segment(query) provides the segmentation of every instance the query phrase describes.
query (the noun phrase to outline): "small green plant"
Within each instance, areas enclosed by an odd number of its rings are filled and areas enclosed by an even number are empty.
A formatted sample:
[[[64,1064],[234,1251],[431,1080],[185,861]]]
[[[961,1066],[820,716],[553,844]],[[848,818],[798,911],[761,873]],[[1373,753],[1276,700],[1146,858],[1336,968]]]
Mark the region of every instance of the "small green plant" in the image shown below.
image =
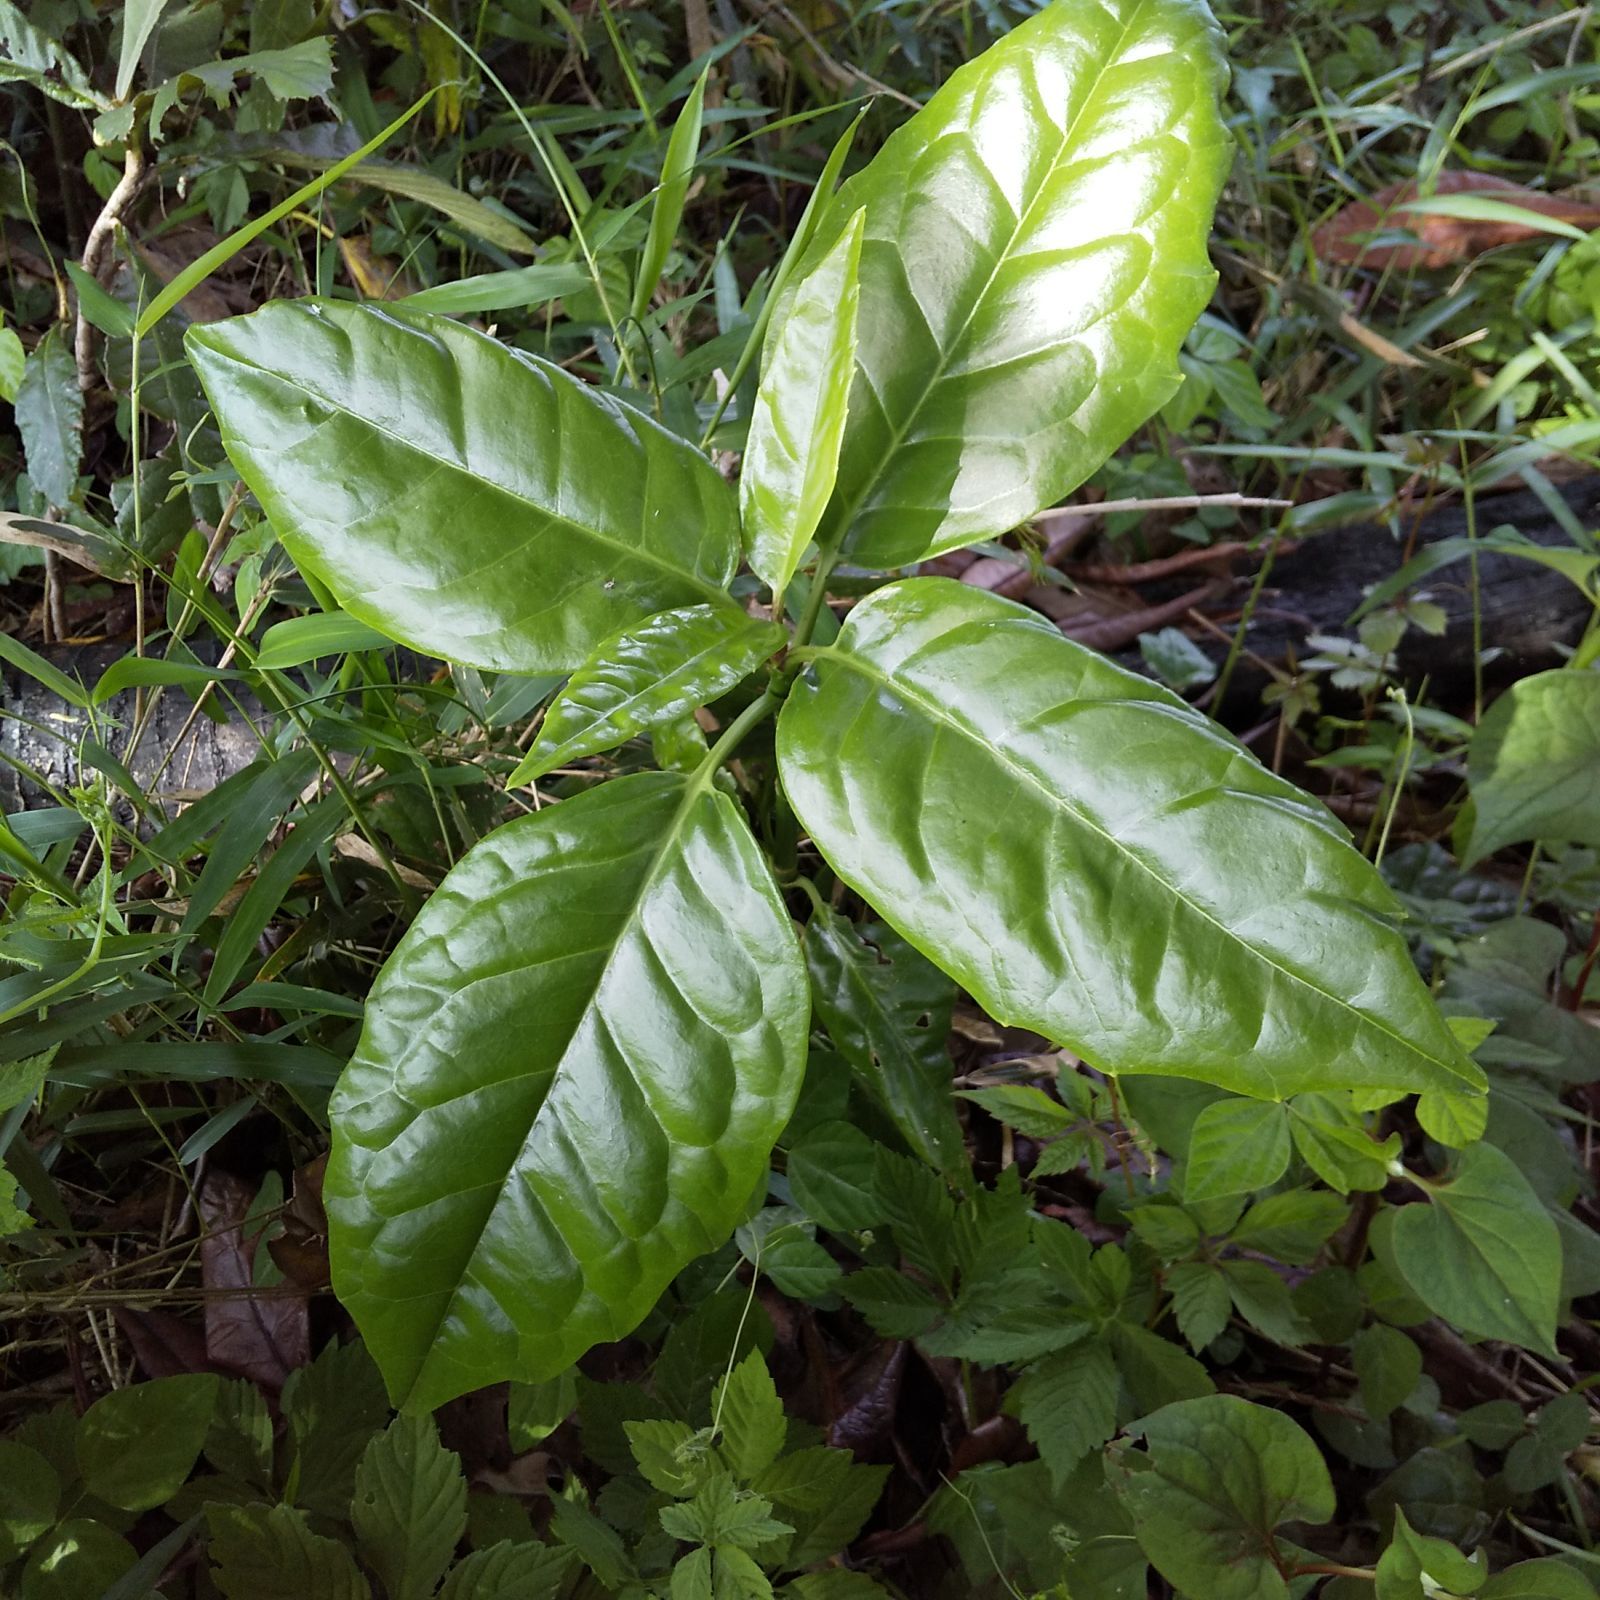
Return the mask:
[[[1053,5],[955,76],[838,194],[819,193],[774,284],[765,364],[736,497],[700,452],[632,407],[445,319],[323,302],[285,304],[187,336],[231,456],[302,568],[353,616],[421,649],[498,671],[571,673],[513,781],[524,784],[711,703],[724,720],[717,742],[686,769],[612,779],[497,831],[466,856],[423,912],[373,989],[363,1039],[336,1092],[328,1186],[336,1285],[403,1406],[422,1410],[494,1378],[545,1379],[639,1322],[684,1263],[726,1238],[755,1196],[804,1074],[810,985],[768,855],[792,881],[802,832],[829,872],[999,1019],[1037,1029],[1110,1074],[1177,1074],[1276,1102],[1301,1092],[1429,1093],[1472,1105],[1483,1078],[1439,1016],[1384,915],[1390,895],[1325,814],[1172,695],[1072,645],[1028,612],[949,581],[913,577],[876,589],[836,635],[824,599],[836,563],[891,571],[1007,530],[1077,485],[1177,387],[1176,349],[1210,291],[1204,237],[1231,146],[1216,117],[1222,62],[1204,9],[1177,1],[1120,8]],[[767,615],[729,599],[741,551],[771,599]],[[820,908],[807,939],[814,951],[839,933]],[[729,795],[718,776],[737,755],[744,785]],[[930,1120],[915,1143],[952,1149]],[[775,750],[754,743],[776,713]]]

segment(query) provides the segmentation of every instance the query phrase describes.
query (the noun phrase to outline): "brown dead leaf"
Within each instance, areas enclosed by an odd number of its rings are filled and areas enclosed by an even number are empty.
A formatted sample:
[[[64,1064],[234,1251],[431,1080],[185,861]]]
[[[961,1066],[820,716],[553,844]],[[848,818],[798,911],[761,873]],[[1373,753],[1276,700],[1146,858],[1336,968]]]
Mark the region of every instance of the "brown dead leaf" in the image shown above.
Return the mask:
[[[418,286],[401,267],[375,252],[366,238],[357,236],[345,236],[338,240],[339,249],[346,269],[354,285],[366,299],[387,301],[400,299],[417,291]]]
[[[294,1176],[292,1195],[282,1213],[283,1232],[267,1241],[267,1248],[274,1262],[287,1279],[309,1292],[318,1292],[329,1287],[328,1224],[322,1201],[322,1182],[328,1156],[323,1155],[298,1170]]]
[[[1422,197],[1417,180],[1407,180],[1381,190],[1366,201],[1350,203],[1313,233],[1314,250],[1323,260],[1381,268],[1441,268],[1468,261],[1491,248],[1540,236],[1536,228],[1512,222],[1478,220],[1404,211],[1397,208]],[[1441,196],[1469,193],[1500,201],[1588,230],[1600,226],[1600,203],[1581,197],[1542,193],[1489,174],[1456,171],[1439,173],[1431,193]],[[1373,244],[1370,235],[1401,230],[1416,236],[1416,244]]]
[[[254,1282],[255,1239],[245,1239],[242,1227],[255,1194],[254,1186],[231,1174],[213,1169],[207,1176],[198,1194],[199,1210],[205,1231],[201,1240],[202,1281],[207,1292],[205,1312],[205,1344],[209,1360],[272,1389],[280,1388],[290,1372],[311,1360],[307,1293],[291,1282],[260,1289]]]

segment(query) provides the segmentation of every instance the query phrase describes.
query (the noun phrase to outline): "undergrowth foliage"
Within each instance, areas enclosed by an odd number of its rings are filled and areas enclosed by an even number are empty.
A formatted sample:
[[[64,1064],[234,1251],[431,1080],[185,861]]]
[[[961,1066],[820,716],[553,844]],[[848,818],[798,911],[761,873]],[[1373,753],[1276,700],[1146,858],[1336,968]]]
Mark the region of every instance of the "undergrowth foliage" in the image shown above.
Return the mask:
[[[80,317],[52,323],[9,379],[27,463],[7,535],[114,581],[163,567],[165,613],[139,619],[141,646],[87,688],[15,638],[2,653],[85,718],[77,785],[0,826],[12,911],[0,989],[0,1250],[16,1303],[70,1302],[70,1268],[97,1250],[52,1171],[73,1138],[186,1123],[194,1103],[141,1099],[140,1080],[225,1087],[171,1155],[253,1318],[302,1313],[320,1241],[355,1336],[241,1378],[213,1341],[148,1381],[28,1411],[0,1443],[0,1574],[21,1595],[859,1599],[928,1593],[1247,1600],[1591,1597],[1593,1328],[1573,1307],[1600,1288],[1567,1092],[1600,1079],[1600,1039],[1577,1015],[1596,964],[1519,895],[1467,869],[1530,843],[1555,853],[1549,896],[1578,908],[1600,732],[1595,648],[1519,681],[1472,724],[1429,721],[1403,697],[1376,765],[1394,789],[1458,746],[1470,792],[1452,841],[1362,851],[1329,809],[1179,694],[936,563],[1007,536],[1083,485],[1149,487],[1128,439],[1225,416],[1259,440],[1278,419],[1213,304],[1213,215],[1236,158],[1223,33],[1201,0],[1058,0],[1020,16],[981,6],[993,37],[860,161],[844,123],[776,263],[745,292],[719,250],[691,293],[679,235],[707,135],[744,115],[702,62],[646,95],[652,22],[596,10],[639,109],[623,169],[658,147],[657,182],[627,204],[505,95],[569,236],[536,259],[514,210],[376,154],[416,114],[459,129],[462,74],[494,69],[443,17],[392,18],[406,117],[364,109],[358,142],[320,143],[285,125],[286,107],[330,93],[331,42],[278,7],[249,53],[196,62],[158,28],[162,5],[126,6],[112,94],[40,24],[0,2],[1,73],[92,119],[98,148],[124,147],[129,201],[187,106],[239,104],[234,165],[204,155],[217,130],[190,116],[198,197],[222,242],[167,274],[135,252],[108,290],[87,251],[71,278]],[[190,316],[212,274],[347,178],[441,212],[496,270],[452,275],[439,239],[407,252],[426,288],[345,248],[361,301],[317,276],[245,315]],[[166,688],[229,705],[261,735],[261,754],[169,820],[130,765]],[[1318,644],[1331,683],[1377,697],[1404,631],[1436,622],[1414,587],[1473,543],[1419,554],[1366,600],[1359,638]],[[296,1193],[220,1215],[200,1165],[268,1114],[291,1130]],[[137,449],[109,519],[79,485],[98,334]],[[926,1476],[873,1420],[916,1382],[941,1397]],[[318,174],[249,224],[244,156]],[[1190,688],[1211,666],[1185,634],[1141,640],[1156,676]],[[468,1463],[471,1408],[489,1405],[517,1471]],[[848,1402],[816,1350],[864,1340],[869,1370]],[[480,324],[561,302],[565,343]],[[1316,710],[1315,688],[1277,676],[1285,728]],[[1259,121],[1283,73],[1266,66],[1238,91]],[[109,705],[133,693],[131,737],[112,751]],[[1573,550],[1561,569],[1591,593],[1597,556]],[[952,1084],[951,1030],[974,1044]],[[166,443],[140,458],[147,408]]]

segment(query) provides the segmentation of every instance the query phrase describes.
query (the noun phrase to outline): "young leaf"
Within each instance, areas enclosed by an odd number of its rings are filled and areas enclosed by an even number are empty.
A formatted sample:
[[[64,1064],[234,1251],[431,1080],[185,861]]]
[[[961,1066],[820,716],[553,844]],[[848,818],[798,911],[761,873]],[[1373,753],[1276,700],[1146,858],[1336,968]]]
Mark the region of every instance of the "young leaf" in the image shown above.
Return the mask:
[[[670,136],[652,212],[645,246],[641,257],[631,303],[631,314],[636,321],[644,319],[675,239],[695,167],[701,136],[704,98],[710,69],[709,64],[701,73],[690,92]]]
[[[61,324],[53,325],[28,356],[15,403],[15,417],[31,482],[53,508],[66,508],[76,483],[81,455],[81,430],[83,403],[74,360]]]
[[[371,1600],[371,1589],[345,1545],[312,1532],[305,1513],[289,1505],[210,1505],[205,1510],[211,1536],[212,1579],[227,1600],[277,1600],[292,1594],[299,1600]]]
[[[402,941],[369,996],[365,1032],[333,1102],[335,1140],[325,1185],[334,1280],[399,1402],[417,1412],[499,1378],[534,1381],[560,1373],[595,1342],[622,1337],[649,1311],[667,1282],[693,1257],[720,1244],[737,1222],[793,1104],[803,1069],[807,1016],[804,972],[787,913],[743,818],[726,796],[673,774],[635,774],[500,828],[461,860]]]
[[[836,1047],[854,1069],[858,1082],[882,1107],[910,1146],[922,1159],[954,1179],[967,1169],[962,1136],[951,1102],[952,1067],[947,1046],[948,1024],[956,992],[944,974],[887,930],[873,930],[866,939],[852,923],[819,904],[806,925],[805,949],[816,1008]]]
[[[1593,779],[1600,756],[1600,674],[1559,669],[1523,677],[1492,704],[1474,733],[1469,750],[1468,772],[1474,806],[1471,839],[1462,859],[1464,868],[1510,844],[1537,841],[1600,845],[1600,798]]]
[[[1437,1314],[1469,1334],[1502,1340],[1553,1356],[1562,1260],[1559,1234],[1544,1205],[1512,1161],[1494,1146],[1478,1143],[1464,1152],[1451,1179],[1428,1187],[1428,1202],[1403,1206],[1395,1217],[1392,1240],[1395,1262],[1411,1289]]]
[[[150,1510],[168,1500],[187,1479],[206,1439],[219,1381],[211,1374],[185,1374],[135,1384],[103,1396],[82,1416],[77,1433],[77,1461],[88,1490],[98,1498],[130,1511]]]
[[[720,1432],[719,1447],[728,1467],[740,1481],[749,1483],[777,1458],[783,1449],[788,1423],[764,1358],[758,1350],[752,1350],[718,1387],[713,1408]]]
[[[169,0],[128,0],[123,12],[123,31],[115,87],[115,98],[119,101],[126,100],[142,51]]]
[[[1393,1538],[1377,1564],[1375,1586],[1376,1600],[1425,1600],[1443,1590],[1456,1597],[1475,1594],[1489,1574],[1483,1559],[1471,1560],[1446,1540],[1413,1531],[1400,1505],[1395,1505]]]
[[[729,602],[663,611],[604,639],[548,707],[536,740],[507,782],[512,787],[533,782],[555,768],[613,748],[649,728],[692,712],[733,687],[782,645],[785,635],[778,625],[749,616]]]
[[[1225,77],[1217,31],[1206,7],[1191,0],[1106,0],[1100,4],[1047,6],[957,73],[827,205],[797,281],[834,247],[859,209],[867,212],[860,267],[859,366],[835,494],[820,537],[838,539],[863,563],[890,569],[1012,528],[1080,483],[1179,386],[1177,351],[1215,282],[1205,251],[1212,209],[1234,153],[1216,104]]]
[[[1272,1186],[1287,1169],[1290,1157],[1289,1119],[1283,1105],[1241,1098],[1215,1101],[1201,1111],[1192,1128],[1183,1182],[1183,1196],[1190,1203],[1221,1196],[1255,1192]]]
[[[1309,1167],[1327,1184],[1341,1193],[1382,1190],[1390,1180],[1389,1165],[1400,1157],[1400,1138],[1392,1133],[1382,1144],[1370,1137],[1349,1102],[1349,1097],[1310,1093],[1296,1096],[1289,1101],[1290,1127],[1296,1149]]]
[[[1106,1071],[1191,1077],[1265,1099],[1340,1085],[1481,1088],[1484,1077],[1444,1024],[1399,935],[1378,920],[1397,903],[1334,820],[1174,695],[1067,641],[1047,619],[955,581],[922,577],[883,587],[854,609],[835,646],[818,651],[788,697],[777,731],[781,778],[798,817],[832,867],[910,941],[957,979],[999,1021],[1036,1030]]]
[[[574,670],[603,638],[655,611],[720,599],[737,560],[738,532],[733,494],[704,455],[637,412],[611,401],[551,364],[441,317],[333,302],[277,302],[247,317],[190,328],[184,342],[217,416],[231,460],[257,495],[294,559],[331,590],[351,615],[422,651],[485,668],[531,673]]]
[[[741,513],[747,557],[752,570],[778,594],[787,588],[819,524],[834,487],[855,362],[859,267],[864,213],[857,212],[834,245],[800,283],[789,312],[764,358],[765,371],[752,415],[740,480]]]
[[[387,1600],[429,1600],[466,1529],[467,1486],[457,1454],[442,1448],[433,1419],[401,1416],[368,1444],[357,1468],[351,1514],[357,1549],[367,1567],[381,1580]]]
[[[1274,1559],[1277,1526],[1288,1521],[1324,1523],[1335,1513],[1335,1496],[1325,1463],[1313,1440],[1288,1416],[1220,1394],[1165,1407],[1129,1431],[1146,1439],[1149,1454],[1141,1459],[1128,1451],[1119,1462],[1118,1493],[1132,1516],[1140,1544],[1156,1569],[1180,1590],[1214,1600],[1286,1600],[1289,1591]]]
[[[1088,1453],[1100,1449],[1116,1430],[1117,1374],[1107,1340],[1092,1335],[1032,1365],[1006,1394],[1005,1410],[1020,1419],[1059,1487]]]

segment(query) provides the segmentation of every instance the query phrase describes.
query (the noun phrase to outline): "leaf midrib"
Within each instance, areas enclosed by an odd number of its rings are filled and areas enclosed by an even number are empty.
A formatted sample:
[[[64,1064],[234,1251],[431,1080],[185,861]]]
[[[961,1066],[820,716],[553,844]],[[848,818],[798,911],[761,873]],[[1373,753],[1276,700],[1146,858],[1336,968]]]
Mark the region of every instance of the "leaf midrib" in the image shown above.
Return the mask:
[[[1250,943],[1166,879],[1112,833],[1047,786],[1036,773],[987,740],[901,679],[880,671],[865,658],[832,645],[815,650],[814,660],[830,660],[868,679],[913,705],[933,722],[948,729],[981,750],[1046,799],[1047,803],[1099,838],[1184,907],[1217,930],[1222,937],[1292,982],[1348,1013],[1361,1025],[1372,1027],[1413,1056],[1451,1074],[1456,1079],[1471,1086],[1471,1081],[1440,1059],[1426,1053],[1379,1019],[1357,1009],[1340,995],[1323,988],[1275,960],[1267,952]]]
[[[319,391],[302,390],[283,373],[198,337],[193,341],[225,361],[258,373],[297,392],[311,393],[331,411],[387,439],[421,459],[432,463],[440,470],[454,473],[490,488],[527,508],[545,521],[567,529],[611,551],[650,564],[699,590],[714,600],[725,599],[728,591],[685,568],[675,565],[645,545],[627,543],[591,525],[576,522],[561,513],[544,506],[506,484],[471,471],[457,462],[424,449],[415,441],[355,411]],[[636,434],[645,453],[650,449],[643,435]],[[452,355],[452,366],[459,374],[459,363]]]

